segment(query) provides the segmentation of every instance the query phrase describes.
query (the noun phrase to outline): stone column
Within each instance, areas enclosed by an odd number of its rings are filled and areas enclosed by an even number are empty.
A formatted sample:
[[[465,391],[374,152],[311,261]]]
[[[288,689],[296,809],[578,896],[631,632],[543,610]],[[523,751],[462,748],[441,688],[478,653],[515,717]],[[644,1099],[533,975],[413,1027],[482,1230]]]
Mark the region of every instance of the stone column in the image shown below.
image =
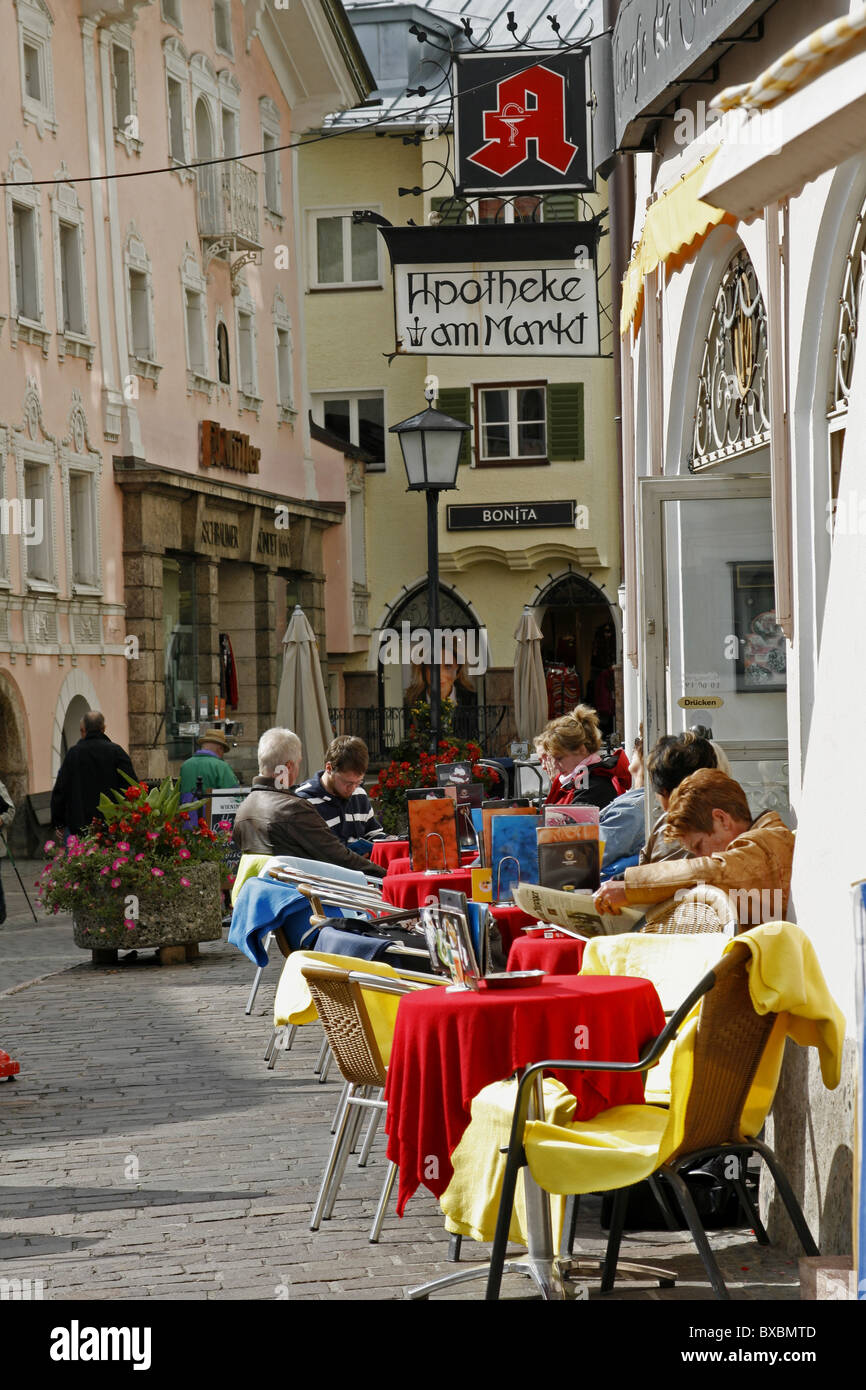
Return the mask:
[[[130,756],[138,777],[161,778],[168,774],[163,718],[164,710],[164,678],[162,579],[162,552],[142,548],[124,553],[124,569],[127,636],[136,638],[137,652],[127,662]]]
[[[258,721],[258,731],[247,730],[248,735],[259,735],[274,724],[277,697],[281,668],[281,649],[275,650],[276,639],[275,634],[286,616],[280,617],[276,612],[277,578],[276,573],[264,567],[257,567],[254,572],[255,632],[257,667],[256,705]]]
[[[208,723],[213,717],[214,700],[219,690],[220,679],[219,660],[219,606],[218,561],[197,558],[195,562],[196,617],[198,652],[198,696],[206,695],[208,702]],[[198,719],[200,713],[197,708],[194,712],[194,718]]]

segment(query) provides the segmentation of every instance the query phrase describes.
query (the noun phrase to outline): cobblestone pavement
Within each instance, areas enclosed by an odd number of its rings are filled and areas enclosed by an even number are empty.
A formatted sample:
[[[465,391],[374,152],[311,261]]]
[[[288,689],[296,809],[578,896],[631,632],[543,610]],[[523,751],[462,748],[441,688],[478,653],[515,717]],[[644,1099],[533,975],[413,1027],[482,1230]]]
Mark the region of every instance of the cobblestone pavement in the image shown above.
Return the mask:
[[[312,1074],[321,1036],[317,1026],[299,1029],[294,1048],[269,1073],[262,1059],[269,1032],[276,965],[269,970],[251,1018],[243,1013],[253,967],[224,943],[212,943],[194,964],[163,968],[149,952],[127,966],[97,969],[87,962],[0,996],[0,1044],[22,1064],[18,1079],[0,1084],[0,1278],[42,1279],[46,1299],[402,1299],[407,1288],[451,1270],[438,1207],[426,1191],[415,1195],[402,1222],[390,1213],[379,1246],[370,1245],[367,1234],[384,1173],[384,1142],[379,1139],[367,1170],[350,1165],[333,1218],[315,1235],[307,1225],[330,1140],[329,1123],[340,1089],[335,1079],[320,1086]],[[745,1230],[712,1237],[735,1299],[798,1298],[797,1262],[779,1251],[761,1249]],[[676,1290],[622,1286],[612,1298],[675,1300],[712,1298],[702,1267],[687,1236],[662,1233],[629,1241],[622,1255],[670,1263],[680,1277]],[[597,1254],[603,1247],[596,1198],[583,1202],[578,1243]],[[507,1275],[502,1293],[511,1298],[531,1297],[529,1282]],[[488,1248],[465,1242],[464,1259],[480,1262]],[[482,1281],[455,1290],[459,1298],[481,1298]],[[35,957],[32,975],[43,975],[44,957]]]
[[[64,915],[52,916],[42,912],[37,901],[35,884],[45,861],[17,861],[18,872],[38,918],[36,923],[8,858],[3,858],[2,863],[2,879],[6,902],[7,920],[0,928],[0,993],[21,983],[80,962],[84,957],[72,940],[71,917]],[[0,1048],[4,1045],[0,1035]]]

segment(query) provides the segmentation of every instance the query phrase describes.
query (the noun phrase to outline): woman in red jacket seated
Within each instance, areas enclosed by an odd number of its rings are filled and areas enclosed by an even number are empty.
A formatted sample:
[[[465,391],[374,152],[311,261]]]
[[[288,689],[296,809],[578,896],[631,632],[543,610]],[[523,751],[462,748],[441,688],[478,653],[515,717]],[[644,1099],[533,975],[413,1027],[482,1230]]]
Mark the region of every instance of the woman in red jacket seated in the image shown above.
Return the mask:
[[[603,807],[631,786],[627,755],[622,749],[608,757],[602,757],[600,751],[602,740],[597,714],[590,706],[580,704],[569,714],[552,720],[535,740],[535,745],[542,759],[547,761],[552,781],[546,805],[584,804]]]

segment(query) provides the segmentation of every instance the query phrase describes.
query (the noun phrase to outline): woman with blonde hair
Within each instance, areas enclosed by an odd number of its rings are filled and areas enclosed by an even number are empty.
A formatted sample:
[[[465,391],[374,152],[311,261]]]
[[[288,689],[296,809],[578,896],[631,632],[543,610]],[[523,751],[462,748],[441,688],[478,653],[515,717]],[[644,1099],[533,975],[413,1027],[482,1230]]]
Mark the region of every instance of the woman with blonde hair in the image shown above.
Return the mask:
[[[535,746],[553,778],[546,805],[584,804],[603,807],[632,785],[627,756],[622,749],[606,758],[601,753],[602,738],[596,711],[589,706],[580,704],[569,714],[550,721],[535,741]]]

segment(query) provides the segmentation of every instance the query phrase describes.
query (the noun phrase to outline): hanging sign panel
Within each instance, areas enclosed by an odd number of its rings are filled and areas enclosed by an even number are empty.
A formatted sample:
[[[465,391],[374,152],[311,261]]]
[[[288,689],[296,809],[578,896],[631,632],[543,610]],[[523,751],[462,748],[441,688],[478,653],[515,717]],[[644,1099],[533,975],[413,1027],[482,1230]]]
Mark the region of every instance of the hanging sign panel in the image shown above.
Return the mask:
[[[600,356],[599,314],[595,261],[595,227],[574,222],[567,233],[563,227],[528,226],[495,228],[382,229],[392,257],[397,352],[408,355],[527,356]]]
[[[589,86],[589,55],[587,50],[539,55],[535,61],[529,52],[455,54],[455,153],[458,187],[461,192],[508,191],[589,190],[593,188]]]

